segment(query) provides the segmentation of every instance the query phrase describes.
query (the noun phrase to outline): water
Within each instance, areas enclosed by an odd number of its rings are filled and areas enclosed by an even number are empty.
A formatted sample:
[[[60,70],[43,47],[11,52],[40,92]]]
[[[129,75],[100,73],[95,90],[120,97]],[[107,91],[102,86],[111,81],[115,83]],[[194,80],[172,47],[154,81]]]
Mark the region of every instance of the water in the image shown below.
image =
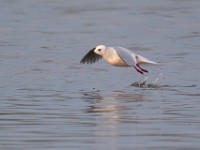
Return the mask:
[[[0,0],[0,7],[0,97],[0,150],[31,150],[36,149],[43,150],[84,149],[82,150],[104,149],[167,150],[189,150],[200,149],[200,85],[199,77],[200,35],[200,1],[196,0],[185,1],[177,0],[154,0],[150,1],[140,0],[130,1],[98,0],[94,1],[38,0],[31,1],[23,0]],[[81,59],[90,49],[99,44],[104,44],[110,46],[123,46],[160,63],[160,67],[150,69],[147,85],[156,80],[158,74],[164,74],[159,83],[159,87],[140,87],[131,85],[144,78],[132,68],[119,68],[111,66],[102,61],[93,65],[84,65],[79,63]]]

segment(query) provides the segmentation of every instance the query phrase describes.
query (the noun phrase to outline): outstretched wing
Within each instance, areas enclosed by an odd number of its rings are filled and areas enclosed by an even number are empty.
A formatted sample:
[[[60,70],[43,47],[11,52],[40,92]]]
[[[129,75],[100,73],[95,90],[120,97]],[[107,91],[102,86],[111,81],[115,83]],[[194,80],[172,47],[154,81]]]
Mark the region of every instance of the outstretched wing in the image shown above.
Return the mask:
[[[114,49],[115,49],[117,53],[124,62],[129,66],[135,66],[136,64],[136,57],[134,53],[129,50],[122,47],[114,47]]]
[[[86,64],[84,63],[91,64],[97,62],[101,59],[102,59],[102,56],[99,55],[94,52],[95,48],[94,48],[88,52],[82,59],[80,62],[81,63]]]

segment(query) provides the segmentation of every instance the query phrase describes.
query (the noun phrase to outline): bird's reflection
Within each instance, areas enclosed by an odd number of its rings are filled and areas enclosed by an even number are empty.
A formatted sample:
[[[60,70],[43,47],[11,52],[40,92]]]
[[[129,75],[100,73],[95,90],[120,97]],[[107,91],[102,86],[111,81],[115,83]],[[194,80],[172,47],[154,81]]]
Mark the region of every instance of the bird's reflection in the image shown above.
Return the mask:
[[[131,109],[130,106],[127,105],[127,103],[134,102],[139,102],[143,101],[143,97],[140,95],[136,95],[135,94],[133,98],[132,96],[134,95],[131,94],[116,94],[104,96],[98,94],[96,95],[89,95],[92,96],[87,101],[91,104],[89,110],[88,108],[88,112],[94,113],[101,112],[120,112],[124,110],[128,110]]]
[[[96,131],[95,132],[96,136],[118,136],[120,131],[119,126],[121,124],[132,123],[137,124],[141,121],[137,117],[137,110],[142,108],[143,107],[144,95],[142,95],[128,94],[123,91],[113,91],[112,94],[105,95],[101,95],[101,91],[92,91],[90,92],[84,92],[82,97],[85,101],[89,103],[87,110],[86,108],[86,113],[90,113],[94,118],[93,122],[94,121],[96,125],[95,127]]]
[[[87,112],[93,113],[98,112],[119,112],[125,110],[129,110],[130,108],[130,106],[126,104],[132,102],[140,102],[144,101],[144,95],[128,94],[123,91],[113,91],[112,95],[107,95],[103,96],[99,93],[102,91],[93,91],[89,92],[84,92],[82,98],[86,101],[90,103],[89,109],[88,107]]]

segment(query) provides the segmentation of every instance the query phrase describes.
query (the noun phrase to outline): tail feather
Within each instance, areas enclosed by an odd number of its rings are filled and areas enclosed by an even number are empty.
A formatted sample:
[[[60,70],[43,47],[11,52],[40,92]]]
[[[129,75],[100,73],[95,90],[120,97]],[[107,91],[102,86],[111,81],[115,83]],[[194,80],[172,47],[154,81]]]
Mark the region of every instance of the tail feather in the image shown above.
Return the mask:
[[[158,63],[150,60],[140,55],[136,55],[136,58],[137,64],[147,64],[160,65]]]

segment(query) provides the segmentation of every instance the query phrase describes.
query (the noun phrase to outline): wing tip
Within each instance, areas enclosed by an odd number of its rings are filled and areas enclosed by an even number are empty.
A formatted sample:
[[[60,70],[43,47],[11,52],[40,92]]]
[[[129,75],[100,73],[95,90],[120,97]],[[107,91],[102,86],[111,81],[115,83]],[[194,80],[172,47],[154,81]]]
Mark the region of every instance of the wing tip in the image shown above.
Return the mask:
[[[95,54],[94,49],[96,48],[94,48],[92,49],[81,59],[80,63],[85,64],[85,63],[88,64],[92,64],[99,61],[99,59],[100,59],[103,57],[97,54]]]

